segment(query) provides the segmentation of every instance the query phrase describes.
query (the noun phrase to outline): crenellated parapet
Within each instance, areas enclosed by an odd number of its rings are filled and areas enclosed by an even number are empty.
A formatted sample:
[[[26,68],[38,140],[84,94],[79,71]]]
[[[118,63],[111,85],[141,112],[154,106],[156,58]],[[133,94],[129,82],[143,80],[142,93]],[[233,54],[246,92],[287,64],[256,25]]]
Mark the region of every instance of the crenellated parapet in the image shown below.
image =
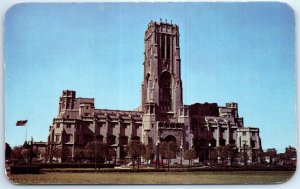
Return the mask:
[[[172,23],[172,20],[169,24],[166,19],[164,23],[161,19],[160,22],[155,22],[151,21],[148,25],[148,27],[146,31],[145,32],[145,40],[146,40],[154,33],[162,33],[174,35],[179,35],[179,29],[178,25]]]

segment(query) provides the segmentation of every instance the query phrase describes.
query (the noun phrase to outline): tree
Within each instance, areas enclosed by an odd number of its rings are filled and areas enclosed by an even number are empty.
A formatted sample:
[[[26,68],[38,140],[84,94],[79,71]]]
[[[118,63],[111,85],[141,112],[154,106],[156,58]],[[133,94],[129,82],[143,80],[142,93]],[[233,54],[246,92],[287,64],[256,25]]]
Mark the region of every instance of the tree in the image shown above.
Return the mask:
[[[221,149],[221,156],[224,158],[229,158],[230,160],[230,166],[231,166],[233,161],[235,158],[236,156],[237,158],[238,151],[235,145],[233,144],[228,144],[224,146]]]
[[[80,162],[81,164],[84,157],[84,149],[80,148],[75,148],[74,151],[74,155],[73,160],[78,163],[80,164]]]
[[[297,155],[296,148],[290,146],[286,148],[282,158],[284,162],[285,165],[289,165],[293,167],[296,166],[296,159]]]
[[[211,158],[214,160],[218,160],[216,159],[220,158],[222,162],[223,165],[223,163],[226,158],[229,159],[230,159],[230,164],[231,166],[233,161],[238,154],[238,151],[235,145],[233,144],[228,144],[224,146],[219,146],[214,149],[212,149],[211,154]]]
[[[93,159],[95,164],[99,162],[103,162],[105,160],[106,154],[106,153],[108,146],[104,143],[100,141],[90,141],[85,147],[84,153],[86,157],[87,157],[92,160]]]
[[[34,151],[28,148],[28,146],[25,147],[24,145],[22,146],[16,146],[12,149],[11,154],[11,158],[18,161],[20,163],[22,161],[30,162],[31,158],[36,156],[36,151]]]
[[[53,162],[53,158],[56,158],[57,159],[61,157],[62,153],[62,152],[61,148],[53,147],[52,145],[52,149],[51,147],[47,153],[47,157],[48,155],[51,165]]]
[[[217,160],[218,156],[218,151],[216,150],[217,149],[212,147],[210,151],[211,164],[212,163],[213,163]]]
[[[21,153],[23,157],[23,159],[27,162],[29,162],[30,154],[30,150],[28,149],[22,149]]]
[[[6,160],[10,159],[12,153],[12,149],[8,143],[5,143],[5,158]]]
[[[16,161],[21,162],[23,160],[23,156],[21,152],[22,152],[23,149],[26,149],[22,146],[16,146],[14,147],[13,147],[11,156],[12,158],[13,159],[18,160]]]
[[[248,153],[250,149],[251,148],[245,145],[239,153],[238,151],[238,155],[237,155],[240,160],[240,161],[244,163],[244,166],[247,166],[247,163],[249,159],[249,155]]]
[[[277,152],[275,148],[271,148],[273,149],[267,149],[266,153],[265,151],[265,156],[268,156],[269,158],[269,165],[272,166],[273,162],[274,159],[277,154]]]
[[[117,155],[116,150],[113,149],[108,146],[107,147],[107,148],[105,152],[105,156],[106,160],[111,161],[114,157],[115,159],[115,164],[116,162],[116,157]]]
[[[40,160],[44,159],[45,161],[46,151],[44,148],[35,148],[34,150],[33,148],[34,157],[35,157],[39,158],[37,159]]]
[[[171,162],[172,157],[173,158],[176,158],[176,152],[180,151],[179,150],[179,147],[176,142],[171,141],[169,142],[164,142],[166,141],[162,142],[160,146],[160,150],[162,158],[163,159],[167,159],[168,170],[169,172],[169,166]]]
[[[260,163],[260,156],[261,150],[253,150],[252,153],[252,161],[255,162]]]
[[[146,158],[147,164],[148,166],[148,161],[153,159],[155,154],[155,150],[152,143],[149,143],[149,144],[145,146],[145,150],[143,155],[142,155],[145,160]]]
[[[135,162],[138,157],[138,160],[143,153],[144,155],[145,147],[139,140],[131,140],[127,146],[126,145],[126,150],[128,154],[132,159],[133,169],[135,169]],[[139,162],[138,165],[139,167]]]
[[[184,159],[188,159],[189,161],[189,165],[191,165],[191,160],[196,158],[196,153],[194,149],[189,149],[185,151],[184,155]]]
[[[223,146],[219,146],[215,148],[215,150],[217,154],[217,160],[219,157],[222,163],[223,166],[223,163],[225,156],[223,152]]]

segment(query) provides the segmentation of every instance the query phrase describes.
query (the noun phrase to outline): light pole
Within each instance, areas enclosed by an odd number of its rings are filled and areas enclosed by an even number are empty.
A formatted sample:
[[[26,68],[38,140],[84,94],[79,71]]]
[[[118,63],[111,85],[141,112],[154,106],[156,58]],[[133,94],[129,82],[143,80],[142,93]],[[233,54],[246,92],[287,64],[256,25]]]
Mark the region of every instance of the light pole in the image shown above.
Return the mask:
[[[211,143],[209,141],[208,145],[209,149],[209,167],[211,167],[211,149],[210,151],[211,147]]]
[[[183,147],[184,146],[180,145],[180,150],[181,154],[180,165],[182,165],[182,161],[183,151]]]
[[[157,152],[156,155],[156,167],[158,170],[160,165],[159,164],[159,150],[160,144],[160,140],[158,139],[156,143]]]

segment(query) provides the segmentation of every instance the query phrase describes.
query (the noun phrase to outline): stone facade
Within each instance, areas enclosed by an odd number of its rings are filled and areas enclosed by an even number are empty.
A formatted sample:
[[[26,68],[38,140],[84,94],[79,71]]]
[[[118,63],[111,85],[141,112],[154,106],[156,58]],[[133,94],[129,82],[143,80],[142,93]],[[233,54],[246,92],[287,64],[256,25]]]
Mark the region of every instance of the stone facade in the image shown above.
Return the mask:
[[[179,28],[177,25],[165,22],[150,22],[148,25],[144,39],[145,45],[144,60],[143,64],[144,70],[142,85],[141,103],[141,107],[136,110],[132,111],[97,109],[94,106],[94,98],[76,98],[76,91],[68,90],[64,90],[59,101],[59,112],[49,129],[48,143],[62,149],[66,155],[62,157],[62,161],[73,158],[75,148],[83,148],[89,141],[98,140],[108,144],[116,150],[117,158],[121,159],[125,158],[124,148],[131,139],[139,139],[145,144],[151,143],[154,145],[159,141],[174,141],[184,150],[194,148],[200,159],[208,159],[208,146],[216,147],[228,144],[234,144],[240,149],[245,145],[251,146],[253,150],[260,150],[261,146],[258,128],[244,128],[243,118],[238,115],[238,103],[226,103],[225,107],[218,106],[216,103],[211,103],[184,105],[182,101],[181,61],[180,57],[179,36]]]

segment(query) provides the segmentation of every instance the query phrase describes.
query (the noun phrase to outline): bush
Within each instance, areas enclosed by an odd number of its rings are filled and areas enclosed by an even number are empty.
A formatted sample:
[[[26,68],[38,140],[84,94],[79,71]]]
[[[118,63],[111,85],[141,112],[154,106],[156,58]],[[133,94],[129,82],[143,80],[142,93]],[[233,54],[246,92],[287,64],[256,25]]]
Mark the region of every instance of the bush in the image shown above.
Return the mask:
[[[15,166],[10,166],[10,174],[36,174],[40,173],[40,166],[38,165],[17,165]]]
[[[95,163],[85,163],[81,164],[75,163],[52,163],[54,164],[48,163],[47,163],[40,164],[40,167],[43,168],[95,168]],[[97,163],[96,166],[96,168],[114,168],[115,166],[115,164],[109,164]]]

